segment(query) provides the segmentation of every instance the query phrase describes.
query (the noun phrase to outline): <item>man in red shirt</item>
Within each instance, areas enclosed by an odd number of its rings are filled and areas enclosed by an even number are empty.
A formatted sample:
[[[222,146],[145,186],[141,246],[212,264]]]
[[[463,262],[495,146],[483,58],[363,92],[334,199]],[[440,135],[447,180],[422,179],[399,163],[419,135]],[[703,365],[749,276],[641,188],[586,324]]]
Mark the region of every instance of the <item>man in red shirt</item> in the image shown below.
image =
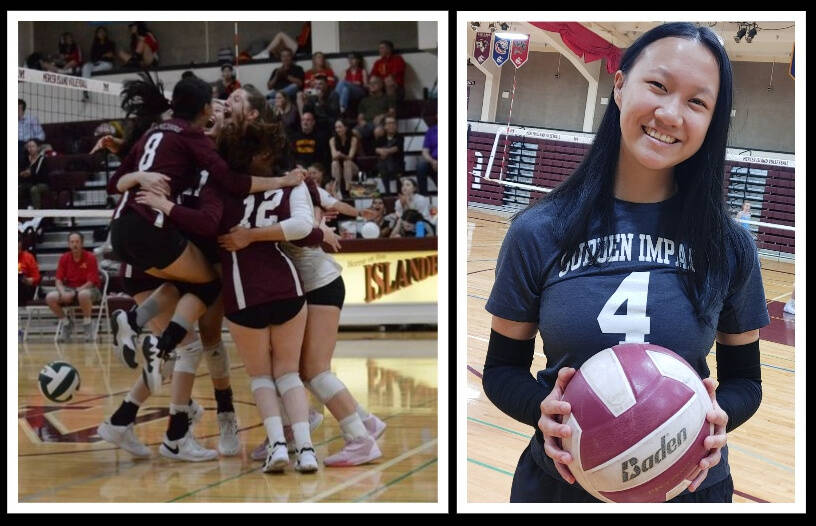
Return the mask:
[[[18,235],[18,278],[19,290],[18,305],[24,305],[33,298],[34,292],[41,279],[39,269],[35,257],[30,252],[23,250],[23,246],[22,235]]]
[[[382,78],[386,87],[388,93],[390,88],[394,89],[396,97],[401,100],[404,96],[404,76],[406,64],[402,57],[393,53],[394,47],[393,42],[386,40],[382,40],[379,44],[378,48],[380,57],[374,64],[369,77],[377,76]]]
[[[68,236],[69,251],[62,255],[58,263],[56,275],[56,289],[48,293],[45,300],[51,309],[63,322],[60,338],[63,342],[68,339],[72,330],[71,322],[67,318],[61,306],[78,304],[83,314],[83,327],[86,341],[92,341],[91,309],[93,304],[101,299],[99,271],[95,256],[90,252],[83,249],[83,235],[78,232],[71,232]]]

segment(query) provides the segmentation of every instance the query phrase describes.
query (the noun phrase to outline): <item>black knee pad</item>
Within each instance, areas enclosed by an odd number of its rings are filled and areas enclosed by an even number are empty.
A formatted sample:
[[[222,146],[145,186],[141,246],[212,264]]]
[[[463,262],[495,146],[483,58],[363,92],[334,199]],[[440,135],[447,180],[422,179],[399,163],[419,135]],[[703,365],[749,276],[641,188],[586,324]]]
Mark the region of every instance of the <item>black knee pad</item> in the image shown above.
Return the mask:
[[[181,296],[187,293],[193,294],[204,302],[207,307],[211,306],[218,297],[221,291],[221,281],[217,279],[207,283],[190,283],[174,282]]]

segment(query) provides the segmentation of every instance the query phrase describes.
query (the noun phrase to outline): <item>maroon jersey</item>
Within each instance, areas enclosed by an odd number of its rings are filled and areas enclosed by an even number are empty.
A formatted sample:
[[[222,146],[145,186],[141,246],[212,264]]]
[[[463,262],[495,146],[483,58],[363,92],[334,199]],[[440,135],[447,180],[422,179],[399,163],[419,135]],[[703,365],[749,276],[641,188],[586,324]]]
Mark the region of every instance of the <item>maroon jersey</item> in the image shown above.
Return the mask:
[[[282,251],[275,241],[254,242],[235,253],[221,250],[224,313],[230,314],[249,307],[279,300],[295,298],[304,295],[301,281],[293,263]],[[270,226],[291,218],[308,222],[308,230],[303,233],[302,238],[310,231],[313,220],[311,201],[305,185],[248,195],[244,200],[227,194],[223,196],[224,208],[220,229],[221,233],[227,233],[233,227],[257,228]]]
[[[185,190],[196,186],[202,170],[208,171],[208,179],[224,191],[237,195],[247,195],[251,185],[251,178],[245,175],[236,174],[230,171],[225,161],[219,156],[211,139],[204,135],[202,130],[191,128],[188,122],[180,119],[170,119],[151,128],[134,146],[115,174],[114,179],[118,179],[123,174],[137,171],[147,171],[158,172],[170,177],[169,184],[171,191],[170,200],[175,201],[179,194]],[[164,214],[145,205],[137,203],[131,196],[137,189],[133,188],[124,194],[114,213],[114,219],[118,217],[125,208],[130,208],[155,226],[161,228],[166,224]]]

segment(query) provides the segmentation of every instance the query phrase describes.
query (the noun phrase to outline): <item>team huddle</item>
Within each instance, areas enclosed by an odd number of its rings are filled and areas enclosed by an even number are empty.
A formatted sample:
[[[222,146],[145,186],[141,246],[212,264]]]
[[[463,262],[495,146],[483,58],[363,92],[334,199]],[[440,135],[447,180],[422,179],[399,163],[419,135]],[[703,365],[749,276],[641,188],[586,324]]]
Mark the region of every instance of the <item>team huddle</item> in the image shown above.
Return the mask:
[[[181,80],[174,88],[172,101],[167,102],[160,87],[146,75],[124,86],[122,108],[134,119],[129,135],[120,141],[106,137],[97,145],[114,151],[124,160],[108,184],[108,193],[122,193],[111,222],[110,241],[115,256],[121,261],[126,291],[134,298],[137,308],[111,313],[115,354],[128,368],[139,369],[138,354],[143,356],[142,372],[119,407],[98,429],[99,436],[138,457],[149,458],[152,452],[136,437],[133,427],[139,407],[170,378],[170,419],[158,454],[175,460],[202,461],[238,454],[241,446],[231,389],[229,356],[221,339],[223,317],[248,374],[252,394],[267,435],[265,441],[251,452],[252,459],[264,461],[263,472],[282,472],[289,464],[289,453],[295,453],[295,470],[306,473],[318,471],[318,461],[310,435],[324,418],[308,406],[307,389],[336,417],[346,442],[342,450],[322,460],[327,467],[365,464],[382,456],[376,441],[387,425],[360,405],[330,368],[345,292],[340,266],[320,246],[338,247],[338,238],[322,219],[322,211],[332,209],[343,213],[348,207],[305,178],[306,171],[287,160],[288,143],[282,126],[268,117],[265,97],[250,84],[233,92],[226,101],[212,100],[211,86],[196,77]],[[190,398],[196,373],[203,358],[213,381],[220,435],[216,452],[196,442],[191,427],[203,417],[204,409]],[[151,331],[138,346],[137,335],[144,329]],[[171,119],[161,118],[170,109]]]

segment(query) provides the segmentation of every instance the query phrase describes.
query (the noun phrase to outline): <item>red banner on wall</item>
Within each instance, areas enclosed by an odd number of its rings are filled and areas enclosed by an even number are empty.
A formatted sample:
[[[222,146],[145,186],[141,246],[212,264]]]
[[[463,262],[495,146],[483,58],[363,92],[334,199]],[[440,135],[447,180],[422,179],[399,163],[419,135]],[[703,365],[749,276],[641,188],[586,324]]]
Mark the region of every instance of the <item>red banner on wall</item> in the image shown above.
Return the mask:
[[[490,44],[492,33],[488,32],[477,32],[476,34],[475,45],[473,55],[477,62],[481,64],[489,58],[490,54]]]
[[[528,60],[529,44],[529,33],[526,39],[513,40],[511,46],[510,59],[517,69],[522,66]]]

